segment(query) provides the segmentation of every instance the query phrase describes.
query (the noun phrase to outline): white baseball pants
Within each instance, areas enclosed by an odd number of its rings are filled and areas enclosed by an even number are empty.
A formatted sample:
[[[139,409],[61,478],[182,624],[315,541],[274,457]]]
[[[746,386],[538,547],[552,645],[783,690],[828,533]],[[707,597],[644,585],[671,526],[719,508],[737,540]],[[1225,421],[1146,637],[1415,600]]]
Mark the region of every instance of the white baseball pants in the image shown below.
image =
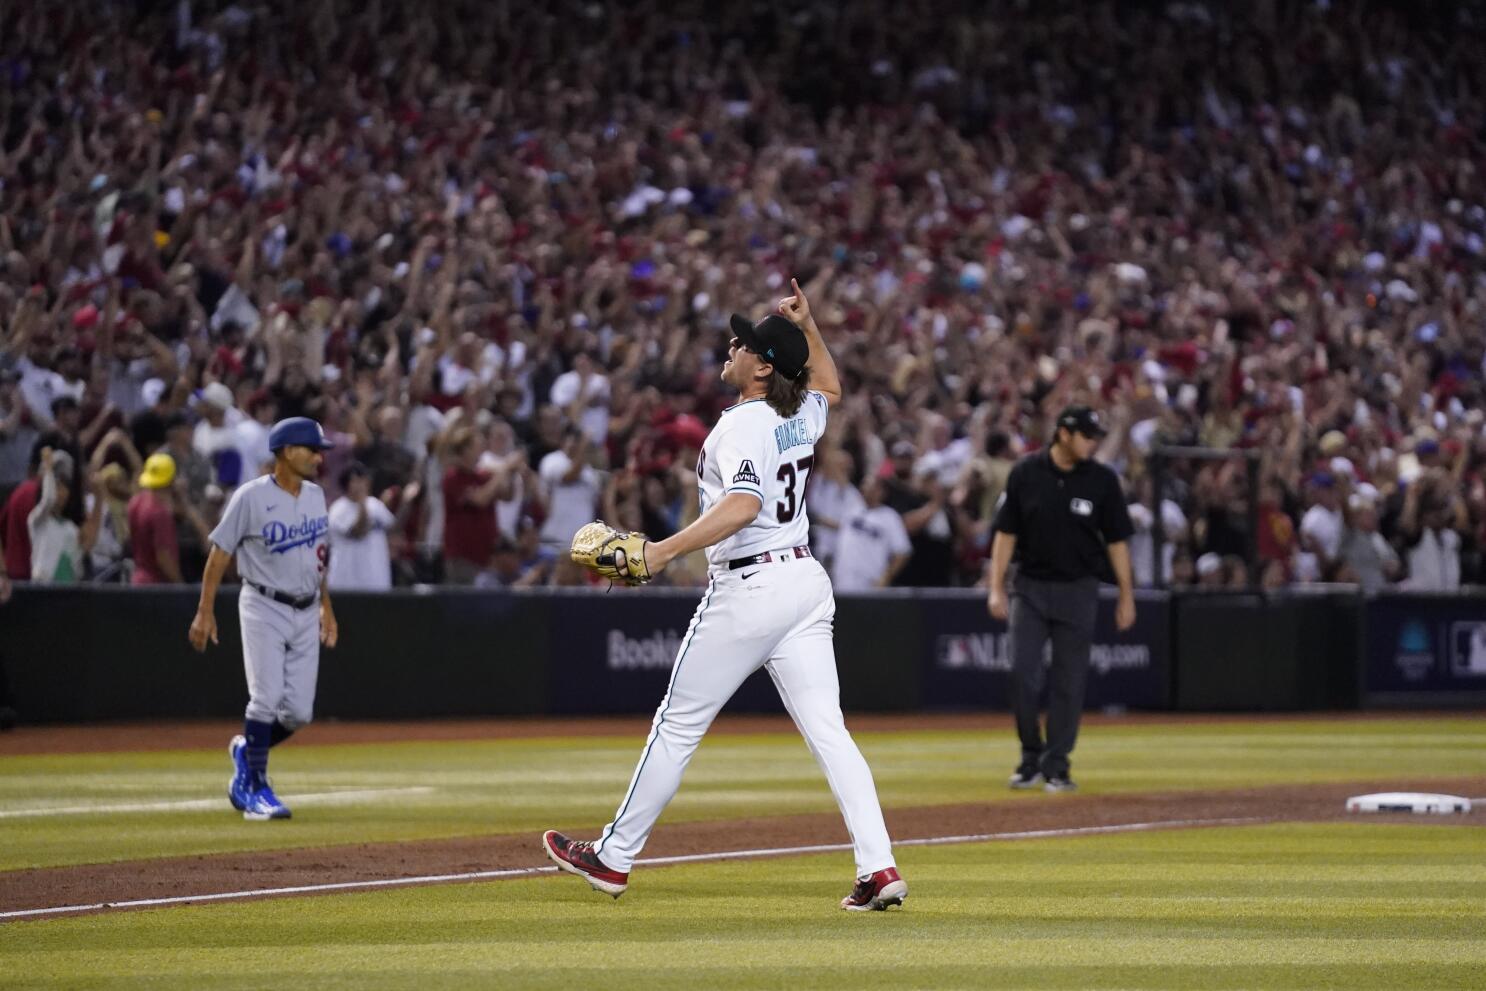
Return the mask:
[[[594,850],[613,871],[629,872],[660,815],[678,789],[685,768],[719,710],[753,671],[765,665],[785,706],[825,774],[852,841],[858,877],[896,865],[870,770],[843,722],[832,638],[835,603],[828,575],[816,560],[785,555],[780,559],[733,571],[715,572],[678,651],[667,694],[658,708],[639,763],[613,822],[606,825]]]

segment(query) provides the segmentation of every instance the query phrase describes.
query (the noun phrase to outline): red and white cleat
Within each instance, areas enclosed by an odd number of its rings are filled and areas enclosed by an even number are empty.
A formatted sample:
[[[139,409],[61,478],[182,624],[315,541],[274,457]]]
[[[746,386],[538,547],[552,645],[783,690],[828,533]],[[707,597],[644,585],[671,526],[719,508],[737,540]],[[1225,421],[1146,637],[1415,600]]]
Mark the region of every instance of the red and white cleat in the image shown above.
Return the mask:
[[[628,874],[615,871],[609,868],[600,861],[594,851],[592,842],[573,840],[554,830],[547,830],[542,837],[542,847],[547,856],[562,870],[583,878],[595,889],[617,898],[626,890]]]
[[[887,868],[857,880],[853,892],[841,901],[841,908],[850,911],[882,911],[893,905],[902,906],[907,894],[907,886],[895,868]]]

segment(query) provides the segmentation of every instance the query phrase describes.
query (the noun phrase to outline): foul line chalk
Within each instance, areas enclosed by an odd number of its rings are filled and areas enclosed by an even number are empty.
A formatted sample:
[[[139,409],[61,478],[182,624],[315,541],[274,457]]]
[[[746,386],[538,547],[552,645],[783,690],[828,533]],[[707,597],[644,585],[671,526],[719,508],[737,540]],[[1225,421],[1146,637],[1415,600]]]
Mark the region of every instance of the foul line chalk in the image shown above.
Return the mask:
[[[386,887],[513,878],[558,872],[555,865],[452,874],[330,883],[64,906],[0,912],[0,920],[113,909],[142,908],[275,896],[382,888]],[[946,845],[979,842],[1080,836],[1200,826],[1243,825],[1275,821],[1267,817],[1183,819],[1056,829],[919,838],[896,841],[894,847]],[[660,866],[687,863],[849,851],[851,844],[823,844],[816,845],[718,852],[638,859],[635,866]]]
[[[0,811],[0,819],[93,814],[112,814],[167,811],[222,810],[223,802],[220,798],[142,803],[107,804],[60,807],[47,807]],[[296,795],[293,800],[295,804],[316,805],[331,805],[397,794],[429,793],[437,789],[427,786],[383,789],[350,790]]]
[[[992,841],[1051,838],[1138,831],[1195,826],[1240,825],[1273,821],[1265,816],[1239,818],[1188,819],[1029,831],[919,838],[895,841],[893,847],[945,845]],[[636,864],[657,866],[693,862],[832,852],[851,851],[851,844],[822,845],[698,854],[637,860]]]

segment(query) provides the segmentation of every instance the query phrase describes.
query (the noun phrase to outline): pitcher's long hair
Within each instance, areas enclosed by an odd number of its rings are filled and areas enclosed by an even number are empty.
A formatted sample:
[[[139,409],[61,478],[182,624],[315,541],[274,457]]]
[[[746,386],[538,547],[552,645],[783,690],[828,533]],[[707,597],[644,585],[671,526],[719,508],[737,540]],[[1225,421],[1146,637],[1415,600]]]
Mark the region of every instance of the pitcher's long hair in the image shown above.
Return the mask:
[[[787,378],[776,369],[770,378],[764,399],[783,418],[793,417],[799,411],[809,387],[811,375],[807,365],[796,379]]]

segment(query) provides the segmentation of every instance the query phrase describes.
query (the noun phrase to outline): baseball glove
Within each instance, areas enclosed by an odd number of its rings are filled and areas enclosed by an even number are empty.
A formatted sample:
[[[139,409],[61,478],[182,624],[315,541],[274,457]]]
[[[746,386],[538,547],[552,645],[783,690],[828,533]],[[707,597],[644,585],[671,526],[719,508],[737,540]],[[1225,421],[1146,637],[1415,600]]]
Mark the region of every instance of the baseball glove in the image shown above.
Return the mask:
[[[648,539],[645,534],[638,532],[623,532],[602,521],[595,521],[584,526],[574,534],[570,554],[574,561],[602,577],[632,585],[639,585],[650,581],[652,577],[645,562],[644,549]]]

